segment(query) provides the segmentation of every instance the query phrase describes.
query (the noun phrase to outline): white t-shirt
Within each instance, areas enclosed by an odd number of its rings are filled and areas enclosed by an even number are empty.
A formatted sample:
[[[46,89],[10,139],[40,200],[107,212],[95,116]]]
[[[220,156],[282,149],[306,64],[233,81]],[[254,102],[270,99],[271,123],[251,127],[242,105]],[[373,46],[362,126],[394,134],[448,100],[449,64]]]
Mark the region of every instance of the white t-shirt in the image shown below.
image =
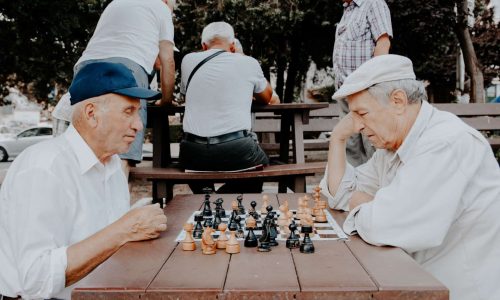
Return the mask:
[[[183,126],[184,131],[193,134],[204,137],[215,136],[241,130],[251,130],[251,107],[253,94],[263,92],[268,83],[257,60],[248,56],[227,52],[219,55],[204,64],[193,76],[186,95],[185,87],[192,71],[203,59],[220,50],[221,49],[211,49],[206,51],[188,54],[183,59],[181,67],[182,78],[181,83],[181,91],[186,97],[186,105]]]
[[[2,269],[0,273],[0,294],[11,296],[19,295],[26,299],[54,298],[69,299],[72,287],[65,288],[65,272],[67,265],[67,247],[85,239],[118,219],[130,208],[128,186],[118,155],[114,155],[108,163],[102,164],[74,127],[70,126],[64,134],[56,138],[35,145],[25,150],[11,165],[0,191],[0,265]]]
[[[163,1],[159,0],[113,0],[106,8],[100,18],[94,33],[85,50],[76,65],[83,61],[95,59],[103,59],[113,57],[121,57],[130,59],[143,67],[148,73],[152,72],[154,63],[159,51],[159,42],[165,40],[174,43],[174,30],[171,11]]]

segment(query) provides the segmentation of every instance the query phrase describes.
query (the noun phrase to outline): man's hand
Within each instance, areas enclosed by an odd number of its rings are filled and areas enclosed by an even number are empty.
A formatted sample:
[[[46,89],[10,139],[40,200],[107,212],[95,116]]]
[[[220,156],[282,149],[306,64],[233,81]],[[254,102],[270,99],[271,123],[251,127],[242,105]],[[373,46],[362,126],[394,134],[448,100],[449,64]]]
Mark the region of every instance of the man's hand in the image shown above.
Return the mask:
[[[369,194],[359,191],[355,191],[352,196],[349,202],[349,210],[351,211],[358,206],[364,203],[365,203],[369,202],[373,200],[373,196]]]
[[[131,210],[117,221],[125,232],[128,241],[138,241],[152,239],[158,237],[162,231],[167,230],[167,218],[164,213],[159,204],[158,203],[153,205],[149,205]]]
[[[345,141],[351,136],[354,134],[360,132],[356,130],[353,118],[353,114],[350,112],[340,120],[337,124],[333,129],[331,133],[331,140],[336,140],[344,142]]]

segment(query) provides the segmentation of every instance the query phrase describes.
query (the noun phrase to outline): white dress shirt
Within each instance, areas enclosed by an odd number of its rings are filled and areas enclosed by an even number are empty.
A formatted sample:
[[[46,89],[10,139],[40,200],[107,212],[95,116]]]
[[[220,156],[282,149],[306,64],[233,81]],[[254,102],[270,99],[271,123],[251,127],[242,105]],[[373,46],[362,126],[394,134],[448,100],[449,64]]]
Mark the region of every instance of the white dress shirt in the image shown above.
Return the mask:
[[[344,224],[344,231],[349,234],[357,233],[367,242],[376,245],[389,245],[402,248],[426,269],[450,289],[451,299],[500,299],[500,170],[488,143],[481,134],[450,113],[439,111],[424,101],[415,123],[401,146],[395,153],[379,149],[367,163],[356,168],[348,165],[336,195],[332,196],[328,193],[326,174],[320,185],[332,208],[346,210],[353,191],[358,190],[374,196],[373,201],[361,205],[350,212]]]
[[[52,297],[70,299],[71,287],[65,288],[65,272],[67,265],[66,248],[90,236],[116,220],[128,211],[130,205],[127,181],[121,169],[119,156],[114,155],[108,163],[102,164],[74,127],[71,125],[64,134],[49,141],[37,144],[25,150],[12,164],[2,185],[0,195],[0,294],[13,297],[19,295],[26,299],[50,298]]]

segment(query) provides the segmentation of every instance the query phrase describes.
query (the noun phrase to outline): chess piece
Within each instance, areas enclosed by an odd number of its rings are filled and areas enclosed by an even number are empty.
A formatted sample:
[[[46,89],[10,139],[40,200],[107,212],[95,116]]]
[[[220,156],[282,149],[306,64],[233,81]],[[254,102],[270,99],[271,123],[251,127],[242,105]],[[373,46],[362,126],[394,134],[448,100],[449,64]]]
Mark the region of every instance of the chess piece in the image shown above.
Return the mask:
[[[256,205],[257,205],[256,201],[251,201],[250,206],[251,204],[251,208],[249,214],[250,215],[257,221],[258,219],[259,221],[259,215],[257,211],[256,210]]]
[[[304,215],[306,210],[305,208],[305,204],[304,199],[303,197],[299,197],[298,200],[298,208],[296,214],[296,218],[300,220],[302,219]]]
[[[237,196],[238,208],[238,214],[242,215],[246,214],[245,208],[244,207],[242,203],[243,198],[242,195],[238,195],[240,196]]]
[[[230,254],[236,254],[240,252],[240,246],[238,241],[236,237],[236,231],[232,230],[230,232],[230,237],[228,241],[226,243],[226,252]]]
[[[289,226],[290,234],[287,240],[286,241],[286,247],[290,249],[297,248],[301,247],[300,246],[300,242],[299,235],[296,234],[297,226],[293,221]]]
[[[311,200],[308,195],[306,195],[303,197],[304,205],[304,213],[311,215],[312,215],[312,210],[309,206],[309,200]]]
[[[183,241],[182,242],[182,249],[186,251],[192,251],[196,249],[196,245],[194,240],[192,236],[192,231],[194,227],[194,224],[192,223],[185,223],[183,227],[183,228],[185,232],[185,237]]]
[[[206,227],[202,235],[202,239],[201,243],[202,247],[202,253],[208,255],[215,254],[216,252],[216,242],[213,240],[212,233],[216,231],[214,229],[210,227]]]
[[[306,225],[302,225],[301,230],[302,233],[304,233],[304,237],[302,242],[300,245],[300,252],[302,253],[311,254],[309,253],[314,253],[315,249],[309,234],[313,232],[313,230],[312,226]]]
[[[204,221],[205,220],[203,224],[204,229],[205,228],[208,227],[212,227],[213,229],[213,221],[212,217],[204,217]]]
[[[220,223],[221,225],[222,221],[220,214],[220,210],[218,210],[216,209],[212,227],[214,228],[218,228],[218,227]]]
[[[273,247],[279,245],[276,239],[278,236],[277,227],[274,217],[275,217],[275,213],[271,211],[268,212],[269,222],[269,245]]]
[[[326,223],[328,222],[325,210],[327,207],[327,201],[323,200],[319,200],[318,203],[318,211],[316,216],[315,217],[315,222],[320,223]]]
[[[246,239],[245,237],[244,246],[247,247],[257,247],[258,245],[258,241],[254,233],[254,229],[256,226],[256,220],[251,216],[247,218],[246,222],[246,226],[248,229],[248,233]]]
[[[314,229],[314,224],[313,217],[309,214],[305,213],[307,214],[304,214],[302,219],[301,219],[300,223],[302,227],[305,226],[309,226]],[[313,237],[315,235],[313,231],[311,231],[310,236]]]
[[[234,221],[237,225],[236,237],[239,238],[244,238],[244,234],[243,227],[241,224],[241,216],[237,215],[234,219]]]
[[[214,202],[216,206],[215,210],[216,212],[218,211],[221,218],[225,218],[226,216],[226,214],[224,208],[222,207],[223,201],[223,199],[221,198],[219,198]]]
[[[263,221],[262,230],[262,234],[260,238],[259,239],[260,245],[259,243],[258,250],[260,252],[267,252],[271,251],[271,247],[269,243],[270,241],[270,235],[269,220],[266,215],[266,217]]]
[[[219,236],[216,242],[217,245],[216,246],[217,249],[224,249],[226,248],[226,244],[228,240],[227,236],[225,232],[227,229],[227,224],[223,223],[221,223],[220,225],[219,223],[218,229],[220,232]]]
[[[263,203],[261,207],[261,214],[267,214],[267,210],[266,209],[268,205],[269,207],[269,199],[268,195],[263,195],[262,200],[263,198]]]
[[[280,235],[281,233],[282,237],[286,237],[289,233],[289,231],[288,227],[290,223],[290,219],[288,217],[287,210],[286,212],[287,207],[283,204],[279,206],[280,214],[277,221],[277,225],[278,225],[280,229]]]
[[[232,208],[232,212],[230,218],[233,219],[238,215],[238,203],[235,199],[234,201],[233,199],[231,207]]]
[[[193,231],[193,236],[195,239],[199,239],[202,237],[203,229],[201,222],[201,221],[205,220],[204,219],[202,215],[195,215],[194,219],[196,223],[195,227]]]
[[[210,204],[210,194],[206,194],[205,197],[204,203],[204,207],[202,213],[202,215],[206,217],[211,216],[212,216],[212,212]]]

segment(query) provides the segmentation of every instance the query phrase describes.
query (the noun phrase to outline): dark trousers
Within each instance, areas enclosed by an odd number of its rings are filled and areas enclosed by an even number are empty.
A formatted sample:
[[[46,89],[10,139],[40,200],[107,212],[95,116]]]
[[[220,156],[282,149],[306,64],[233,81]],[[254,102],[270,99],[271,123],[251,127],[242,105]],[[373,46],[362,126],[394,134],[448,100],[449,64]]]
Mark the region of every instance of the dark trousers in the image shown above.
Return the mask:
[[[185,140],[181,140],[179,158],[181,164],[185,169],[201,171],[231,171],[249,168],[259,165],[269,165],[269,160],[267,156],[250,134],[248,136],[222,143],[215,144],[201,143],[197,143]],[[217,190],[217,193],[262,193],[263,180],[253,179],[243,181],[227,182]],[[197,182],[189,185],[193,193],[203,193],[203,188],[208,187],[215,191],[213,183],[209,182]]]

